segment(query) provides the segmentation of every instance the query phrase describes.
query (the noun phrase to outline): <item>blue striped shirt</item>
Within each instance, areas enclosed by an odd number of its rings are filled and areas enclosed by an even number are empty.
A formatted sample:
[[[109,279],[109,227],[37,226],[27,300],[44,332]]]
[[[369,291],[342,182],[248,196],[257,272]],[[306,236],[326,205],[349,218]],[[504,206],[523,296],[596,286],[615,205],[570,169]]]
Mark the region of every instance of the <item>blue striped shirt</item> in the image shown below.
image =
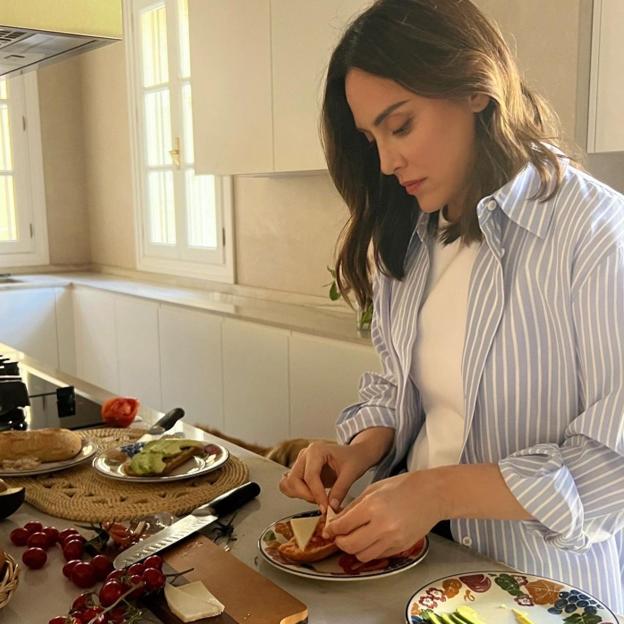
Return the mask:
[[[460,463],[497,463],[509,489],[534,520],[518,521],[460,519],[451,521],[454,538],[483,554],[526,572],[562,580],[592,593],[617,612],[624,612],[624,293],[624,196],[565,162],[563,183],[553,198],[545,203],[530,199],[540,183],[535,168],[530,164],[511,181],[479,202],[476,210],[484,238],[470,278],[466,334],[462,362],[465,407],[464,444]],[[406,277],[402,280],[380,275],[375,279],[372,340],[383,364],[383,373],[366,372],[360,382],[360,401],[344,410],[337,421],[338,437],[344,444],[371,425],[395,428],[394,446],[376,469],[376,480],[388,476],[403,461],[425,420],[418,391],[410,377],[417,318],[429,268],[427,214],[420,213],[406,255]]]

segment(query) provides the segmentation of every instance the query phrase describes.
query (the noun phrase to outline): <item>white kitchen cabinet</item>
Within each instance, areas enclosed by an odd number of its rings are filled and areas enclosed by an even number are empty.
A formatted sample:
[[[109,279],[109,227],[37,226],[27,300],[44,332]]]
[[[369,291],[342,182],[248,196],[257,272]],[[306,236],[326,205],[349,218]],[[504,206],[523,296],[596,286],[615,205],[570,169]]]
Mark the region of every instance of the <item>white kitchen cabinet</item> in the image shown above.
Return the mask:
[[[191,424],[207,426],[223,430],[223,378],[221,344],[221,328],[222,318],[217,315],[170,305],[161,305],[159,312],[161,379],[163,411],[181,406],[185,411],[185,421]]]
[[[239,437],[243,437],[246,441],[266,445],[272,445],[289,436],[288,331],[230,319],[223,319],[224,432]]]
[[[158,303],[133,297],[116,295],[114,299],[115,309],[115,328],[119,383],[119,393],[126,396],[135,396],[144,405],[160,411],[162,402],[161,397],[159,340],[158,319]]]
[[[271,0],[271,26],[275,171],[298,171],[326,169],[326,163],[319,138],[320,116],[325,75],[330,56],[344,31],[345,25],[372,2],[365,0]],[[305,24],[303,28],[296,25]]]
[[[622,113],[622,103],[624,99],[624,41],[622,37],[624,30],[624,2],[620,0],[594,0],[593,15],[590,85],[588,138],[588,152],[605,152],[624,151],[624,117]]]
[[[55,303],[56,294],[54,288],[35,288],[19,290],[0,290],[0,341],[5,343],[50,366],[59,367]]]
[[[191,75],[193,98],[193,128],[196,173],[241,174],[317,170],[326,168],[318,133],[322,85],[329,56],[349,19],[369,5],[370,0],[213,0],[189,0]]]
[[[63,371],[71,375],[76,375],[76,356],[74,327],[73,304],[73,288],[55,288],[55,295],[56,328],[58,348],[58,368]]]
[[[78,377],[103,388],[112,393],[119,394],[119,384],[116,333],[115,326],[115,295],[108,292],[82,287],[75,287],[73,294],[73,307],[76,355],[76,372]]]
[[[381,371],[381,365],[374,347],[294,333],[290,336],[289,362],[290,384],[290,431],[292,437],[328,438],[335,439],[335,423],[338,416],[345,407],[357,401],[360,376],[367,371]]]
[[[223,174],[264,172],[273,170],[270,19],[270,0],[189,0],[189,25],[195,171],[199,174]]]

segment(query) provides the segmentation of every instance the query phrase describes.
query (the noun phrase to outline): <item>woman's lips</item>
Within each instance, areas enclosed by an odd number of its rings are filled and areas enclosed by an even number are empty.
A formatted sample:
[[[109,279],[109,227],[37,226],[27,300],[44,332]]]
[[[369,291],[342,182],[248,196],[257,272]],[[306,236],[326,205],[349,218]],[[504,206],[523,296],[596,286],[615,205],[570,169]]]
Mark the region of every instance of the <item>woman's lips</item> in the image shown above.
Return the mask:
[[[403,186],[408,194],[415,195],[418,191],[424,182],[425,182],[426,178],[423,178],[418,180],[407,183]]]

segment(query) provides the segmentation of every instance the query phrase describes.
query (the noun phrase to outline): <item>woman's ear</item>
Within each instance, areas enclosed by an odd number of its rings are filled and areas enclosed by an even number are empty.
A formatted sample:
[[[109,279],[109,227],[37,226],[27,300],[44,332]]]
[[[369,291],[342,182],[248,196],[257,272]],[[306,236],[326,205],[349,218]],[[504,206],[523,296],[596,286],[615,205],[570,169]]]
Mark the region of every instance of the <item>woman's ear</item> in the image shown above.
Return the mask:
[[[468,99],[470,110],[475,113],[479,113],[483,111],[489,105],[490,99],[488,95],[481,93],[477,93],[470,95]]]

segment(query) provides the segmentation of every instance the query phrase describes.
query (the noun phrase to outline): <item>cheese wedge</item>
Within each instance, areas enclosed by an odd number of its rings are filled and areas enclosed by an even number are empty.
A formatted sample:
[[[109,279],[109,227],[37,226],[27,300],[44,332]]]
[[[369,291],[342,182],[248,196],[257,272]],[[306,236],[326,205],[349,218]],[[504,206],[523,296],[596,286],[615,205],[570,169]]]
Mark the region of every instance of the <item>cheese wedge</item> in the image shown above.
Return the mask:
[[[171,612],[183,622],[193,622],[205,618],[212,617],[222,614],[225,608],[224,605],[217,600],[214,595],[210,593],[200,580],[189,584],[177,587],[167,583],[164,588],[164,595]]]
[[[330,505],[327,508],[326,521],[326,525],[330,522],[338,515],[333,509]]]
[[[320,520],[321,516],[311,516],[313,517],[292,518],[290,522],[294,537],[298,546],[301,550],[305,550]]]

